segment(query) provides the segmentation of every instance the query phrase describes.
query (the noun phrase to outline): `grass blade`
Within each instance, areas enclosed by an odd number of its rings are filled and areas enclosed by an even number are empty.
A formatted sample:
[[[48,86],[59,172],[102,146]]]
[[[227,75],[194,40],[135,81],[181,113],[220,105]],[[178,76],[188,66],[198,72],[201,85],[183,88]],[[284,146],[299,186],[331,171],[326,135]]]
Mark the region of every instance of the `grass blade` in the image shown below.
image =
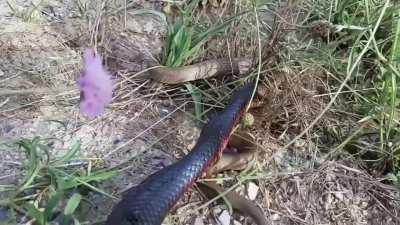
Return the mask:
[[[72,215],[76,209],[79,205],[82,198],[82,196],[80,194],[76,193],[72,195],[72,196],[68,201],[66,206],[64,210],[64,215]]]
[[[198,125],[202,120],[203,110],[201,102],[202,100],[202,96],[200,92],[194,85],[187,83],[186,82],[185,86],[191,95],[194,102],[195,111],[195,115],[197,120]]]
[[[78,142],[73,145],[72,146],[67,152],[67,153],[55,162],[56,163],[58,162],[65,163],[73,159],[80,150],[81,146],[82,145]]]
[[[29,217],[34,218],[39,225],[45,225],[46,223],[43,212],[42,212],[36,208],[33,204],[28,203],[26,206],[28,215]]]
[[[18,141],[17,144],[21,147],[23,147],[27,156],[29,162],[28,165],[28,170],[21,184],[16,193],[16,195],[25,189],[32,184],[34,180],[38,175],[42,167],[41,166],[40,159],[38,155],[38,147],[39,141],[40,141],[38,137],[35,137],[35,138],[31,140],[25,139]]]
[[[49,201],[48,201],[43,214],[46,221],[49,221],[53,215],[53,212],[54,210],[60,202],[62,197],[63,196],[61,192],[58,192],[52,196]]]

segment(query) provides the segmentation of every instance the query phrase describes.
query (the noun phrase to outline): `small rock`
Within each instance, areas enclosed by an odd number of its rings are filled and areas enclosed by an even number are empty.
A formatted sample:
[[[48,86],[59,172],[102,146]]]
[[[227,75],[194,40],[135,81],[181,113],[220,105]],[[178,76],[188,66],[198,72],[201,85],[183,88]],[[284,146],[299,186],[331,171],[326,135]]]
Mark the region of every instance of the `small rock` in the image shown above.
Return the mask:
[[[216,215],[222,212],[221,208],[217,207],[213,208],[213,212],[215,216]]]
[[[198,217],[197,217],[194,222],[194,225],[204,225],[204,222],[202,218]]]
[[[280,220],[280,215],[278,214],[272,214],[271,219],[272,221],[276,221]]]
[[[298,139],[298,140],[294,142],[294,147],[299,148],[305,147],[306,145],[306,141],[302,139]]]
[[[238,62],[239,72],[239,74],[246,74],[249,70],[251,68],[252,64],[250,60],[242,60]]]
[[[219,215],[218,220],[219,221],[221,225],[230,225],[231,216],[230,215],[228,211],[226,210],[225,210]]]
[[[268,89],[267,88],[264,84],[259,84],[261,85],[258,85],[257,89],[257,93],[259,97],[263,98],[267,97],[268,93]]]
[[[340,201],[343,201],[344,198],[343,193],[339,192],[335,192],[337,193],[334,193],[335,197]]]
[[[159,108],[159,113],[161,118],[165,117],[166,116],[170,113],[170,111],[167,107],[163,107],[163,106]]]
[[[246,195],[246,187],[242,186],[238,186],[234,191],[241,195]]]
[[[367,201],[363,201],[362,203],[361,201],[360,207],[364,209],[366,209],[368,206],[368,202]]]
[[[233,225],[242,225],[242,223],[236,220],[234,220],[233,223]]]
[[[248,185],[247,194],[250,200],[255,200],[258,194],[259,187],[254,183],[252,182],[251,181]]]
[[[14,126],[10,124],[5,124],[3,128],[4,132],[4,133],[8,133],[12,131],[13,128],[14,130]]]
[[[284,165],[285,156],[283,151],[277,151],[273,156],[273,160],[274,160],[276,164],[280,165]]]

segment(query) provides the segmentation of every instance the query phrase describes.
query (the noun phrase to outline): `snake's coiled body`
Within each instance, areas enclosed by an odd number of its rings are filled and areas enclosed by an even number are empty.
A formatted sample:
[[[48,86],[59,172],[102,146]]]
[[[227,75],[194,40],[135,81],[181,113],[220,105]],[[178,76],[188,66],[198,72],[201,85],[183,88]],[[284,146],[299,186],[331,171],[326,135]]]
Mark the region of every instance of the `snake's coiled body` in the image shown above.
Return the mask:
[[[251,99],[254,84],[248,83],[239,89],[231,98],[230,102],[227,106],[221,113],[214,117],[205,125],[195,146],[190,153],[175,163],[168,166],[150,176],[139,185],[127,191],[120,202],[114,207],[112,212],[107,219],[106,225],[160,225],[169,211],[176,203],[187,189],[191,187],[197,179],[201,177],[213,163],[217,161],[222,153],[228,142],[229,137],[234,127],[237,123],[246,109]]]

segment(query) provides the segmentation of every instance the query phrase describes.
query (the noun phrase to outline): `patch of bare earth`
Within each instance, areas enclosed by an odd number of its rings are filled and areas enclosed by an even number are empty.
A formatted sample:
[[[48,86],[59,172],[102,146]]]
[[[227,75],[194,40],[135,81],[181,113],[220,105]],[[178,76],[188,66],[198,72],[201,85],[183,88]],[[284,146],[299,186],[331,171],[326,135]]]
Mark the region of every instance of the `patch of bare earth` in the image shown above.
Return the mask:
[[[111,47],[104,52],[106,62],[111,60],[108,67],[116,82],[117,90],[114,97],[119,100],[110,107],[102,117],[94,120],[89,120],[80,114],[78,105],[79,95],[75,82],[81,67],[81,52],[84,48],[93,46],[92,37],[98,35],[94,23],[103,18],[95,15],[89,19],[64,16],[72,4],[50,5],[45,7],[64,7],[65,11],[59,8],[52,12],[62,18],[47,22],[53,17],[46,17],[37,22],[28,22],[16,17],[9,11],[5,11],[0,26],[0,138],[0,160],[1,184],[15,184],[22,178],[26,155],[13,143],[21,138],[32,138],[36,136],[47,139],[52,150],[50,154],[54,157],[65,152],[72,144],[81,141],[82,148],[78,155],[83,158],[91,158],[95,168],[113,167],[121,169],[122,175],[113,183],[105,185],[105,191],[114,194],[129,186],[136,185],[148,175],[170,163],[173,159],[165,146],[159,143],[162,138],[157,130],[176,132],[170,129],[170,116],[164,112],[175,108],[167,103],[160,106],[158,101],[147,98],[143,98],[135,93],[139,82],[131,81],[127,69],[132,73],[146,68],[147,62],[142,60],[150,57],[160,51],[160,37],[154,38],[166,28],[160,29],[159,21],[153,17],[135,16],[128,18],[129,27],[118,26],[114,23],[112,35],[107,35],[113,44],[97,45]],[[113,203],[107,196],[96,195],[92,200],[99,208],[93,208],[92,217],[86,219],[94,221],[108,213]],[[117,59],[107,52],[116,53],[127,49],[131,50],[129,56],[136,58],[129,58],[122,54]],[[123,46],[124,39],[132,40],[132,46]],[[123,59],[132,64],[123,63]]]

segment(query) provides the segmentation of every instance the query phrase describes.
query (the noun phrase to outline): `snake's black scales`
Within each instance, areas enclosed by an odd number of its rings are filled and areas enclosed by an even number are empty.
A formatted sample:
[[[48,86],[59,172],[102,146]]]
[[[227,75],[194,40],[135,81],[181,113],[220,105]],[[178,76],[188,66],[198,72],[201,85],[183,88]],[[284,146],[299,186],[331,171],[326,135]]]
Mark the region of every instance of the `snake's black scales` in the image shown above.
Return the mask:
[[[190,153],[175,163],[170,165],[151,175],[139,185],[128,190],[121,200],[113,209],[111,213],[107,218],[106,225],[160,225],[169,211],[175,204],[187,189],[191,187],[198,178],[219,158],[227,144],[230,135],[234,127],[238,122],[250,102],[254,86],[252,83],[247,83],[233,94],[229,103],[221,113],[213,117],[203,128],[199,138],[195,146]]]

